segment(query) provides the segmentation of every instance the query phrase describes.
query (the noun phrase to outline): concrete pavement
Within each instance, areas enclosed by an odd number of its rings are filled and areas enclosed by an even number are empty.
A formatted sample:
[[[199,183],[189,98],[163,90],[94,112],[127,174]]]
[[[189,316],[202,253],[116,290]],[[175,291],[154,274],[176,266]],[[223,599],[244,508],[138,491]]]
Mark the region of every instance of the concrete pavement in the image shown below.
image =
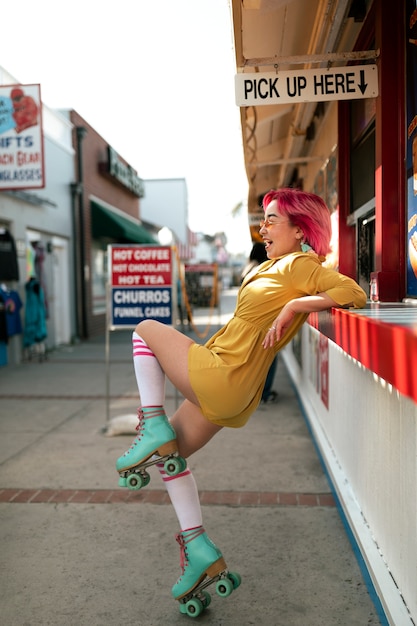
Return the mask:
[[[230,569],[241,573],[242,585],[228,598],[220,598],[212,591],[211,607],[195,620],[181,614],[169,591],[179,575],[179,549],[174,539],[179,526],[156,471],[149,486],[138,492],[117,488],[116,458],[130,445],[133,434],[106,436],[107,414],[114,425],[116,416],[133,416],[139,403],[132,364],[130,330],[110,334],[110,369],[106,370],[104,337],[51,352],[45,362],[34,361],[0,370],[0,536],[1,546],[0,613],[3,626],[159,626],[193,623],[234,626],[363,626],[381,623],[342,522],[283,363],[279,362],[274,387],[279,392],[279,402],[259,408],[244,429],[224,429],[201,451],[188,460],[201,492],[205,528],[223,553]],[[212,333],[227,319],[234,305],[235,291],[223,292],[221,316],[213,316]],[[166,410],[170,414],[181,399],[168,383]],[[202,332],[207,322],[201,311],[194,321]]]

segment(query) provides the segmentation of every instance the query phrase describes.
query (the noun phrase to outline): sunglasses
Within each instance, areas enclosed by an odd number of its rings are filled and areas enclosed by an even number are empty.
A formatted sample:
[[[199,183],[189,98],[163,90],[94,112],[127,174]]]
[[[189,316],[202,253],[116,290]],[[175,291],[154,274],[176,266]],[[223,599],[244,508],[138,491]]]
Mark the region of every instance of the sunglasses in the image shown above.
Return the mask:
[[[276,218],[272,216],[272,217],[261,220],[260,220],[259,224],[260,228],[266,227],[267,228],[271,227],[271,226],[288,224],[290,220],[282,221],[277,221],[277,218]]]

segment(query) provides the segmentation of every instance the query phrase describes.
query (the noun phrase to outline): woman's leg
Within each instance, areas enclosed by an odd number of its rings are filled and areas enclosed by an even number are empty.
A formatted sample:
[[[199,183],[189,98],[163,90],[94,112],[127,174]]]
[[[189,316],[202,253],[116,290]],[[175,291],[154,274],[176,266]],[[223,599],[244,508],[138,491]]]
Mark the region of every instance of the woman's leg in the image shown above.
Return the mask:
[[[139,434],[127,452],[117,460],[116,467],[121,474],[120,485],[127,486],[127,471],[141,464],[158,451],[161,456],[172,453],[178,449],[181,456],[187,457],[207,443],[220,428],[213,424],[202,415],[197,399],[191,387],[188,372],[188,352],[193,341],[175,329],[151,320],[147,320],[139,324],[133,334],[133,360],[142,407],[139,413]],[[186,399],[169,423],[163,406],[165,394],[165,374]]]
[[[188,466],[182,473],[172,477],[166,475],[162,464],[157,465],[179,522],[180,532],[175,536],[180,546],[181,554],[180,564],[182,571],[180,576],[172,588],[172,596],[181,602],[185,602],[191,592],[201,580],[207,577],[213,578],[226,570],[226,564],[221,552],[208,536],[203,526],[202,513],[197,485]],[[172,417],[171,422],[176,432],[179,453],[184,457],[188,457],[206,444],[221,428],[208,421],[202,414],[200,408],[186,399]]]
[[[165,473],[163,464],[157,464],[158,468],[178,519],[181,531],[201,526],[202,518],[198,491],[193,475],[188,467],[182,472],[175,476],[169,476]],[[200,410],[188,401],[184,401],[170,421],[176,433],[179,454],[186,458],[206,444],[220,428],[212,424],[202,415]]]
[[[277,366],[278,356],[275,357],[268,371],[264,387],[262,394],[261,400],[266,403],[268,401],[269,397],[272,393],[276,396],[276,392],[272,392],[272,384],[273,384]]]
[[[189,338],[175,330],[157,322],[149,320],[138,325],[132,337],[133,347],[133,362],[142,406],[139,412],[138,434],[131,446],[116,462],[116,467],[120,474],[119,486],[128,486],[139,477],[129,475],[129,470],[143,464],[155,453],[163,456],[174,453],[177,449],[177,439],[174,429],[169,423],[164,409],[165,389],[165,374],[169,377],[183,394],[188,393],[191,399],[197,401],[190,385],[188,377],[188,351],[192,342]]]
[[[160,405],[163,401],[164,373],[186,398],[172,417],[170,426],[174,428],[179,454],[184,457],[188,457],[207,443],[221,428],[205,418],[201,411],[196,397],[191,387],[188,374],[188,353],[192,340],[171,328],[149,320],[138,325],[133,336],[135,370],[142,402],[146,402],[148,406],[143,406],[142,411],[151,413],[161,409]],[[157,465],[177,516],[181,531],[177,537],[182,553],[183,572],[171,591],[175,599],[181,599],[206,575],[215,576],[225,568],[225,562],[220,552],[207,536],[202,525],[202,516],[197,486],[191,472],[188,467],[175,476],[168,476],[162,463]],[[142,445],[139,438],[138,446]]]
[[[185,458],[187,458],[206,445],[214,435],[222,429],[222,427],[212,423],[203,415],[200,408],[188,400],[185,400],[171,418],[170,422],[176,431],[179,454]]]
[[[164,380],[165,374],[186,399],[174,414],[170,421],[176,432],[180,455],[186,458],[205,445],[221,428],[208,420],[202,413],[196,396],[191,387],[188,371],[188,352],[190,347],[194,342],[189,338],[172,328],[151,320],[145,320],[136,327],[134,335],[134,360],[137,382],[143,405],[148,406],[158,406],[164,402]]]
[[[135,332],[142,338],[156,358],[163,372],[184,397],[198,406],[198,401],[190,384],[188,369],[188,353],[190,346],[195,342],[182,333],[171,327],[153,320],[145,320],[136,327]]]
[[[122,472],[120,484],[125,486],[124,471],[139,464],[155,452],[158,446],[174,441],[180,455],[185,459],[203,446],[219,431],[220,427],[212,423],[204,417],[198,405],[187,399],[182,403],[168,423],[163,406],[165,387],[165,372],[184,394],[189,385],[188,372],[188,351],[193,342],[178,331],[155,322],[145,322],[138,325],[133,335],[133,358],[138,387],[142,403],[139,434],[128,451],[117,461],[117,469]],[[194,479],[185,477],[191,474],[187,469],[177,475],[178,479],[166,475],[162,465],[158,466],[177,513],[182,530],[191,527],[196,516],[196,511],[191,511],[189,524],[183,519],[188,517],[182,504],[175,504],[184,501],[181,495],[184,489],[184,484],[189,483],[191,496],[185,495],[185,501],[198,503],[194,508],[199,507],[199,500],[197,491],[193,484]],[[184,479],[178,489],[178,498],[173,494],[180,483],[180,479]],[[189,397],[195,397],[191,389]]]

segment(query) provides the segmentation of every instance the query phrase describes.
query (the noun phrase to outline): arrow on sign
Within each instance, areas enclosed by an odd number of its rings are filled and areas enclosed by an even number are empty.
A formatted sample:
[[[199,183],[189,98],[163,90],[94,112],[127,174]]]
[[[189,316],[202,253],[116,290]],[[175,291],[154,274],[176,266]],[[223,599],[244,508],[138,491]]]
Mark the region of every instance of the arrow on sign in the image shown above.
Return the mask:
[[[358,84],[358,86],[362,94],[364,94],[366,90],[367,86],[367,83],[365,83],[365,72],[364,70],[360,70],[360,81]]]

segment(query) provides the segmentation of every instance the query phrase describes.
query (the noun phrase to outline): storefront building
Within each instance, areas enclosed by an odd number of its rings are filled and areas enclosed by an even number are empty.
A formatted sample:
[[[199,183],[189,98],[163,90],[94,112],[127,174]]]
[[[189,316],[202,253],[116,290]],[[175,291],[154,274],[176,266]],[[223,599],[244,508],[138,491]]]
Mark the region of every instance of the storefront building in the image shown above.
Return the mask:
[[[123,160],[88,123],[74,111],[52,111],[41,100],[40,85],[20,85],[14,78],[0,67],[0,253],[0,366],[15,365],[26,359],[45,358],[48,350],[75,340],[104,334],[106,321],[107,244],[112,243],[150,243],[158,245],[158,241],[140,221],[140,202],[144,189],[143,182],[132,167]]]
[[[76,178],[71,187],[74,218],[74,229],[77,304],[77,335],[81,338],[93,337],[104,334],[106,325],[107,245],[115,243],[158,244],[158,240],[144,226],[139,219],[140,211],[140,200],[144,194],[144,184],[134,169],[74,110],[65,112],[73,127],[73,136],[76,158]]]
[[[417,379],[413,365],[417,358],[417,271],[416,262],[417,222],[416,150],[417,140],[417,6],[415,0],[391,4],[378,0],[301,1],[232,0],[232,11],[237,65],[236,96],[240,110],[246,169],[249,184],[248,207],[252,238],[256,240],[263,195],[271,188],[294,185],[321,195],[330,207],[333,227],[333,252],[326,262],[358,281],[370,297],[365,309],[358,311],[335,310],[310,317],[299,336],[287,348],[283,356],[340,505],[341,513],[362,565],[366,568],[382,623],[405,626],[417,622],[417,491]],[[309,92],[310,78],[315,87]]]
[[[70,181],[74,180],[74,152],[72,144],[71,124],[61,116],[40,103],[39,86],[23,87],[6,87],[16,84],[16,80],[0,68],[0,87],[3,125],[0,137],[0,229],[3,237],[10,239],[10,255],[1,259],[0,278],[7,332],[0,340],[2,346],[0,362],[2,366],[20,363],[23,358],[43,358],[48,347],[65,343],[69,343],[74,335],[75,321],[73,298],[72,214],[71,209]],[[26,128],[20,127],[7,112],[7,103],[13,99],[9,96],[24,92],[32,107],[32,120],[26,119]],[[24,147],[33,144],[37,145],[36,153]],[[0,249],[5,251],[4,239]],[[17,271],[10,271],[12,264]]]

